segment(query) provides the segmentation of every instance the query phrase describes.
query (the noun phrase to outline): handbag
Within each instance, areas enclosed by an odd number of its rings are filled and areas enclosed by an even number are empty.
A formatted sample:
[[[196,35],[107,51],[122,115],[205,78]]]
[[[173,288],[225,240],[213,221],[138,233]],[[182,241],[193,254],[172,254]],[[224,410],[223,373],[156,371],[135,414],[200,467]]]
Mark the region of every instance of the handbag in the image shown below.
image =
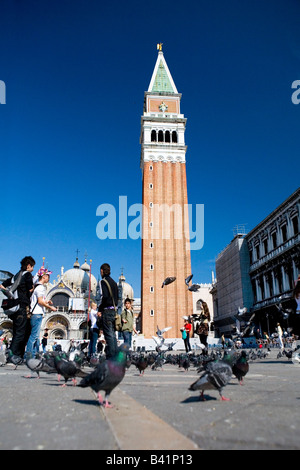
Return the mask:
[[[15,280],[15,276],[13,279],[14,281],[13,283],[9,288],[2,290],[3,294],[6,295],[7,299],[3,299],[2,304],[1,306],[5,313],[9,318],[13,318],[14,314],[19,310],[19,300],[17,297],[17,290],[20,283],[22,277],[26,272],[27,271],[22,272],[20,270],[19,274]]]
[[[102,279],[106,284],[108,288],[110,295],[112,299],[115,312],[116,313],[115,318],[115,324],[114,326],[116,331],[122,331],[122,326],[121,317],[117,312],[117,308],[115,304],[114,298],[112,292],[111,287],[107,280],[106,279]]]

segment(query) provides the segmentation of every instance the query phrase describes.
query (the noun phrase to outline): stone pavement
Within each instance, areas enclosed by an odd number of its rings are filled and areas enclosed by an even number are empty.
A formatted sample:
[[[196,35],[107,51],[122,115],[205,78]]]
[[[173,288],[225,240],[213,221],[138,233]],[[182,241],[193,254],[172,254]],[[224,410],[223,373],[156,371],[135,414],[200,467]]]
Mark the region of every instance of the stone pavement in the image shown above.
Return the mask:
[[[224,395],[232,399],[227,402],[220,402],[218,392],[212,391],[205,394],[207,401],[199,402],[199,392],[192,392],[187,389],[199,376],[195,368],[191,368],[186,372],[176,366],[168,364],[157,370],[147,369],[142,377],[133,365],[129,368],[122,383],[112,393],[110,399],[115,408],[107,409],[99,406],[93,391],[73,386],[71,380],[65,388],[60,387],[55,374],[48,375],[41,373],[41,378],[24,378],[29,372],[25,364],[14,370],[14,366],[8,364],[0,368],[0,450],[84,450],[128,451],[132,450],[171,451],[182,450],[186,452],[223,449],[244,450],[282,450],[300,448],[298,432],[300,428],[300,367],[284,357],[277,359],[278,350],[272,350],[268,358],[250,362],[250,369],[242,387],[234,377],[224,390]]]

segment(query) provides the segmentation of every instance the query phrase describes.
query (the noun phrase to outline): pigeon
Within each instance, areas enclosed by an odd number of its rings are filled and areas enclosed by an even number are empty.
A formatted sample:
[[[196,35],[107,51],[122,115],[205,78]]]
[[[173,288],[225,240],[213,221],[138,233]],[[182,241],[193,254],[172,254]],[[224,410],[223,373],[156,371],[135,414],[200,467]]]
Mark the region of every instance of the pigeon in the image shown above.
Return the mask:
[[[139,356],[137,361],[136,362],[136,367],[139,371],[140,373],[140,375],[144,375],[144,372],[145,370],[148,366],[148,362],[146,357],[143,354]]]
[[[293,314],[293,310],[291,309],[283,309],[281,302],[279,305],[275,304],[278,310],[282,315],[284,320],[287,320],[289,317],[292,312]]]
[[[246,307],[242,308],[239,307],[238,310],[238,316],[242,316],[246,314],[247,313],[247,309]]]
[[[78,386],[83,388],[90,387],[97,393],[99,403],[106,408],[110,408],[113,406],[109,404],[108,399],[110,394],[115,387],[120,384],[124,377],[126,369],[126,365],[127,353],[129,349],[127,345],[122,344],[114,358],[108,359],[104,362],[99,364],[93,372],[82,379]],[[105,404],[100,392],[100,390],[105,391]]]
[[[50,369],[50,367],[44,359],[42,355],[38,354],[37,353],[34,357],[31,352],[27,351],[25,357],[25,363],[27,367],[31,372],[35,372],[37,375],[38,380],[40,377],[40,373],[41,371],[48,372]],[[31,373],[30,375],[25,376],[25,378],[30,378],[32,377]]]
[[[232,370],[230,366],[226,363],[222,361],[217,361],[215,362],[208,362],[205,367],[205,370],[198,380],[193,383],[188,389],[192,391],[201,390],[200,400],[205,400],[204,395],[204,390],[218,390],[221,400],[227,401],[231,399],[225,398],[222,394],[223,388],[227,385],[230,380],[232,376]]]
[[[55,359],[55,365],[57,372],[59,375],[64,377],[65,383],[61,387],[65,387],[69,379],[72,379],[74,387],[77,383],[76,377],[79,376],[83,377],[87,375],[86,373],[81,370],[75,362],[76,361],[69,361],[65,356],[64,358],[62,354],[57,354],[54,359]]]
[[[185,280],[185,283],[188,287],[189,285],[189,284],[193,277],[193,274],[189,275]]]
[[[247,356],[245,351],[242,351],[240,356],[234,364],[233,363],[232,370],[233,374],[239,381],[240,385],[243,385],[243,380],[249,370],[249,364],[247,360]]]
[[[165,327],[164,329],[160,330],[157,324],[157,329],[156,333],[158,337],[162,338],[164,333],[170,330],[173,327]]]
[[[193,292],[197,292],[200,288],[201,286],[198,284],[192,284],[192,285],[188,287],[188,290]]]
[[[23,364],[23,360],[20,356],[14,355],[12,351],[10,349],[5,352],[7,360],[7,363],[11,363],[15,365],[15,369],[17,369],[18,365],[19,365]]]
[[[161,287],[163,288],[166,285],[168,285],[172,283],[176,280],[176,277],[167,277],[163,282]]]

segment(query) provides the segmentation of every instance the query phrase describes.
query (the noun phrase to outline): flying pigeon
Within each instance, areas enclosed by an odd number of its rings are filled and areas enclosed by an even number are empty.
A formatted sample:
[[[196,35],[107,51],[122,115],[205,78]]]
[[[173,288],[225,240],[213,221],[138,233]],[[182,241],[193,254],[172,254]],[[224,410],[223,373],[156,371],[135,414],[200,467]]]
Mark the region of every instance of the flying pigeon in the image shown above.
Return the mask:
[[[238,316],[241,316],[247,313],[247,309],[246,307],[242,308],[239,307],[238,310]]]
[[[156,350],[159,351],[160,351],[162,346],[164,345],[165,339],[165,338],[161,336],[159,337],[152,336],[152,337],[154,340],[157,346],[156,345]]]
[[[200,400],[205,400],[204,395],[204,390],[218,390],[222,401],[223,400],[227,401],[231,399],[223,397],[222,392],[223,388],[227,385],[230,380],[232,376],[232,370],[230,366],[226,363],[222,361],[217,361],[215,362],[208,362],[205,366],[205,372],[201,375],[199,379],[192,384],[189,389],[192,391],[201,390]]]
[[[188,290],[193,292],[197,292],[200,288],[201,286],[198,284],[192,284],[192,285],[188,287]]]
[[[173,283],[176,279],[176,277],[167,277],[163,282],[161,287],[163,288],[166,285]]]
[[[235,376],[239,381],[240,385],[243,385],[243,380],[249,370],[249,364],[247,360],[247,356],[245,351],[242,351],[240,356],[237,361],[233,364],[232,369],[232,371]]]
[[[284,310],[281,303],[279,305],[275,304],[277,308],[282,315],[284,320],[287,320],[289,317],[292,312],[293,314],[293,310],[291,309],[286,309]]]
[[[100,404],[105,406],[105,408],[109,408],[113,407],[108,403],[108,398],[113,389],[123,380],[126,369],[126,365],[127,353],[129,349],[127,345],[122,344],[119,349],[115,357],[111,359],[108,359],[104,362],[99,364],[93,372],[82,379],[78,386],[83,388],[90,387],[97,393],[98,399]],[[105,405],[101,395],[100,390],[105,391]]]
[[[193,277],[193,274],[189,275],[185,280],[185,283],[188,287],[189,285],[189,284]]]
[[[156,333],[158,337],[162,338],[164,333],[170,330],[173,327],[165,327],[164,329],[160,330],[157,324],[157,329]]]

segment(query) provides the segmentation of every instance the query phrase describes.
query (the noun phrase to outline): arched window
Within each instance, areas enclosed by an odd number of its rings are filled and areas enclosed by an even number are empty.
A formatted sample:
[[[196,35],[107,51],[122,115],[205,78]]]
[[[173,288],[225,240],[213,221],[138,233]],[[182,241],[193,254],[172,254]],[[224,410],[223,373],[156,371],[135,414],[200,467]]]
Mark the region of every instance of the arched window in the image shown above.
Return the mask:
[[[164,141],[164,137],[163,132],[161,129],[158,133],[158,142],[162,142]]]
[[[170,143],[171,139],[170,141],[170,133],[171,132],[167,131],[165,133],[165,142]]]
[[[151,133],[151,142],[156,142],[157,140],[157,134],[155,130],[152,130]]]
[[[177,143],[177,133],[178,132],[174,131],[172,133],[172,141],[173,143]]]

